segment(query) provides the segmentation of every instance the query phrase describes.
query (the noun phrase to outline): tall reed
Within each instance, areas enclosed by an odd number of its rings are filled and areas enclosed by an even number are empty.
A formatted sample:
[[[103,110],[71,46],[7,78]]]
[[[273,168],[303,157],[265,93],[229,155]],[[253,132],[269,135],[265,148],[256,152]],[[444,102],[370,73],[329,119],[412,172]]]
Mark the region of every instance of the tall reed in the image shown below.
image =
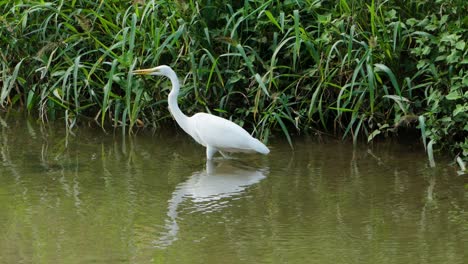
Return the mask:
[[[460,140],[466,130],[459,122],[466,117],[462,110],[467,107],[462,99],[468,95],[462,89],[468,74],[461,65],[466,64],[466,20],[459,16],[466,8],[462,1],[452,0],[445,4],[414,1],[370,1],[342,0],[335,2],[313,1],[268,1],[252,0],[241,3],[218,1],[99,1],[79,0],[73,1],[53,0],[49,2],[0,2],[1,42],[0,58],[2,82],[0,100],[1,107],[21,107],[45,120],[61,118],[70,129],[86,118],[95,119],[103,128],[120,127],[131,133],[137,127],[156,127],[171,120],[165,104],[169,85],[166,80],[134,78],[130,73],[133,69],[167,64],[175,68],[183,84],[180,105],[189,115],[199,111],[211,112],[248,127],[266,142],[272,135],[282,135],[293,145],[292,136],[299,133],[325,131],[358,141],[360,137],[371,141],[377,137],[395,132],[404,120],[426,116],[424,139],[429,136],[437,147],[445,138],[452,141],[454,153],[462,152],[466,159],[468,142]],[[450,135],[437,132],[439,122],[449,114],[452,121],[444,124],[458,136],[450,140]],[[443,113],[436,112],[430,104],[448,100]],[[440,43],[438,54],[432,50]]]

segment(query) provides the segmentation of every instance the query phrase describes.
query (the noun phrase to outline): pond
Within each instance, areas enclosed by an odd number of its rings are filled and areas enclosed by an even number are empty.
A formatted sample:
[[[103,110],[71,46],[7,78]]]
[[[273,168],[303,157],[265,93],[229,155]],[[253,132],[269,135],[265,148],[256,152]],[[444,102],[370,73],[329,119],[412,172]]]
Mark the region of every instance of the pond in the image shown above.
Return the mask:
[[[450,160],[439,159],[436,168],[430,168],[423,150],[392,143],[384,143],[354,147],[350,144],[332,140],[321,141],[314,137],[296,139],[294,149],[280,139],[272,139],[270,155],[238,155],[231,159],[216,158],[212,163],[206,163],[205,150],[181,131],[140,132],[132,136],[124,136],[119,132],[80,128],[68,134],[62,124],[42,125],[35,121],[3,117],[0,121],[0,263],[467,263],[468,198],[463,176],[458,176]]]

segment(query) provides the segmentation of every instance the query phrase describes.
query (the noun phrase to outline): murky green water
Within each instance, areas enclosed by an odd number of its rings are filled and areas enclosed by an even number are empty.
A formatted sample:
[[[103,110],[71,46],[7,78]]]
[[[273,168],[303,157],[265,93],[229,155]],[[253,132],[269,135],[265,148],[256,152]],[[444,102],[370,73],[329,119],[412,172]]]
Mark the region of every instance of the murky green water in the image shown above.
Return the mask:
[[[120,135],[104,134],[99,130],[78,129],[75,135],[67,135],[63,129],[43,126],[16,120],[0,123],[0,263],[467,263],[468,196],[464,188],[464,176],[457,176],[455,167],[449,166],[447,161],[439,161],[437,169],[429,169],[424,153],[388,143],[354,149],[350,145],[337,142],[318,143],[314,140],[301,139],[293,152],[284,142],[272,143],[270,156],[245,155],[233,160],[216,160],[211,164],[205,164],[205,151],[181,132],[153,135],[140,133],[135,137],[124,138]]]

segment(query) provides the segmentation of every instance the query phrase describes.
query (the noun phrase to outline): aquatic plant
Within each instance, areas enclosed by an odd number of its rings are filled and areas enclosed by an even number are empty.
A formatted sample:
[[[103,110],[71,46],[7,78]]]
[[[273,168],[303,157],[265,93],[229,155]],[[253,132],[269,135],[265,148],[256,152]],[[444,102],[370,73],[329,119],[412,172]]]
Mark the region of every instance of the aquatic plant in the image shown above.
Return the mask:
[[[247,127],[265,141],[273,135],[283,135],[292,146],[292,136],[301,133],[331,133],[357,142],[361,138],[371,141],[378,137],[395,134],[401,127],[416,124],[422,132],[421,141],[439,149],[447,149],[464,160],[468,159],[467,115],[467,31],[466,6],[462,0],[440,1],[368,1],[342,0],[334,2],[318,1],[267,1],[253,0],[240,2],[210,1],[126,1],[53,0],[49,1],[0,1],[1,83],[0,103],[2,107],[22,108],[44,120],[55,119],[64,120],[67,127],[71,128],[81,121],[96,120],[102,128],[118,127],[131,132],[137,127],[159,127],[172,120],[166,108],[167,84],[158,80],[135,79],[129,72],[137,68],[161,64],[167,64],[175,68],[183,83],[183,96],[179,102],[189,115],[200,111],[211,112]],[[155,82],[160,89],[153,89]]]

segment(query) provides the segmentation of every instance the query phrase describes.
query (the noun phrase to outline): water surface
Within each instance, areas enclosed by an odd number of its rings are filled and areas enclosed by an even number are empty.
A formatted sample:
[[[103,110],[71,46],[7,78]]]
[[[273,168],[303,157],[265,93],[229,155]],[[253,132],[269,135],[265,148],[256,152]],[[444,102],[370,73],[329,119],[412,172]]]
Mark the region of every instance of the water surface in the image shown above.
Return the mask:
[[[3,117],[0,124],[0,263],[467,263],[468,196],[464,186],[465,176],[458,176],[448,160],[439,160],[436,169],[429,168],[424,152],[395,144],[366,145],[358,147],[332,140],[320,143],[316,138],[297,139],[293,150],[284,142],[273,139],[270,156],[242,155],[230,160],[219,158],[210,164],[205,162],[205,151],[182,132],[144,133],[128,136],[83,128],[74,131],[74,135],[65,132],[61,124],[45,126],[33,122]]]

